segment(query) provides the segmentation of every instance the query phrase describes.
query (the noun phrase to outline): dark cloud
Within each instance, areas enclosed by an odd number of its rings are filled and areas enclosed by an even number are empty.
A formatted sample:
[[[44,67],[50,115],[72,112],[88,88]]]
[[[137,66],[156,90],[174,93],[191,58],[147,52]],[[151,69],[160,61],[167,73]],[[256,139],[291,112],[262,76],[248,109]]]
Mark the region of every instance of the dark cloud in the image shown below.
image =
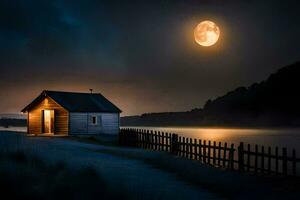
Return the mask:
[[[102,92],[118,104],[126,114],[134,114],[143,112],[183,110],[202,106],[207,99],[215,97],[241,85],[246,85],[263,79],[270,73],[284,65],[292,63],[299,59],[300,42],[297,38],[300,33],[300,20],[298,13],[299,3],[295,1],[264,1],[254,0],[250,1],[188,0],[184,1],[174,0],[140,1],[134,0],[126,1],[72,0],[51,0],[1,0],[0,5],[0,96],[3,101],[0,108],[1,112],[17,111],[42,89],[77,90],[86,90],[91,87]],[[193,29],[197,23],[205,19],[210,19],[217,22],[221,29],[221,40],[212,48],[200,48],[193,40]],[[20,96],[16,101],[16,93]]]

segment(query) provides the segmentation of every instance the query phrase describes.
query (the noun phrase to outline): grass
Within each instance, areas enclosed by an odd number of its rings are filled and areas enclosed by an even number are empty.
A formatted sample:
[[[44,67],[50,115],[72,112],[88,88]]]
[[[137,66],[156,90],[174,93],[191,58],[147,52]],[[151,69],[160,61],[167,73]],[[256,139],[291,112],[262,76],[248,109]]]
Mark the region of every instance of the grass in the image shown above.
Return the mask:
[[[77,170],[73,170],[68,167],[62,162],[60,162],[50,165],[46,163],[40,158],[33,156],[29,156],[22,152],[15,152],[3,153],[0,154],[0,192],[2,197],[9,197],[9,199],[28,199],[33,200],[46,199],[44,200],[57,199],[71,200],[83,199],[87,200],[94,199],[128,199],[128,196],[122,188],[118,188],[117,192],[112,190],[93,168],[88,167]]]
[[[104,135],[100,136],[75,136],[65,138],[68,140],[73,140],[86,143],[101,145],[108,146],[118,146],[118,136],[107,135]]]

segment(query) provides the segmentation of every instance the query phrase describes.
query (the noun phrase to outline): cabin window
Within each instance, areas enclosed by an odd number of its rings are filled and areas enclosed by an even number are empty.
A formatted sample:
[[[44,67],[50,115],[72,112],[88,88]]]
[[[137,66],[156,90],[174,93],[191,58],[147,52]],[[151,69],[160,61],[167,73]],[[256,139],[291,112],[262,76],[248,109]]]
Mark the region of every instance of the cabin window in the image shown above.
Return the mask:
[[[91,115],[90,118],[90,124],[93,125],[94,125],[102,127],[102,119],[101,115]]]
[[[92,116],[91,121],[92,126],[93,125],[97,125],[97,116]]]

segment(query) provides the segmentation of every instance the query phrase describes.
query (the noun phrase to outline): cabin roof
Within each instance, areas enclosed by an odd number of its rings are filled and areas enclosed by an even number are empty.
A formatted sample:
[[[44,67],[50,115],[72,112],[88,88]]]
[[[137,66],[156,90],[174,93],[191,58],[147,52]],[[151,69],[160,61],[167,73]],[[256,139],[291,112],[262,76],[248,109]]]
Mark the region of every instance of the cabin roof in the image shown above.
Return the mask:
[[[99,93],[80,93],[70,92],[54,91],[44,90],[41,94],[22,110],[22,112],[26,112],[46,97],[50,97],[52,99],[61,106],[70,112],[109,112],[118,113],[122,112],[120,109]]]

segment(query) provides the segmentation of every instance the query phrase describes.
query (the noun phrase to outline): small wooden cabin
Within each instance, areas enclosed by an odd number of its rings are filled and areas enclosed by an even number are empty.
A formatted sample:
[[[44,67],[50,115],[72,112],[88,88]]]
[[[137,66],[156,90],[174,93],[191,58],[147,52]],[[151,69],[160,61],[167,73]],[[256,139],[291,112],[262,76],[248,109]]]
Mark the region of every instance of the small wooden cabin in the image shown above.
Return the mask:
[[[87,135],[110,134],[114,135],[119,133],[120,121],[120,116],[121,110],[99,93],[77,93],[71,92],[49,91],[45,90],[27,106],[21,112],[27,112],[28,116],[27,125],[27,133],[33,135]]]

